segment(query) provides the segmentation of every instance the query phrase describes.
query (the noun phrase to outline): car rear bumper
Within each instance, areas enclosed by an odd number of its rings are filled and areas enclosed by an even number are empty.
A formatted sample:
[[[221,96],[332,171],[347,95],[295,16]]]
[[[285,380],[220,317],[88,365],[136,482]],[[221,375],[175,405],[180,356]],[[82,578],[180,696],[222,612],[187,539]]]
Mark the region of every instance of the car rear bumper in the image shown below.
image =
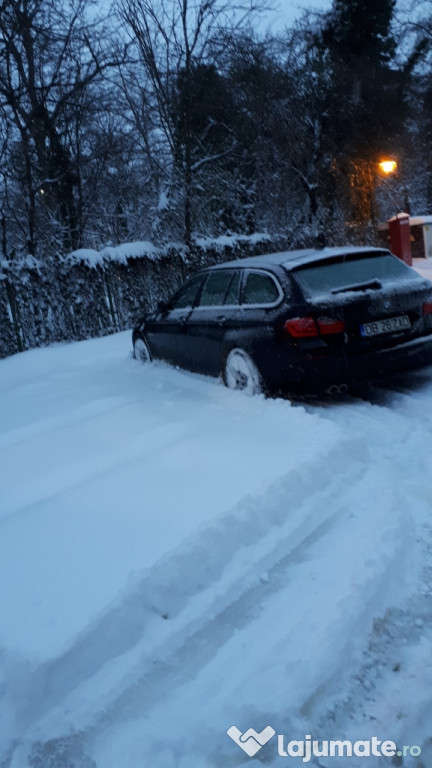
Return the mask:
[[[432,364],[432,334],[427,336],[415,339],[390,348],[355,355],[343,354],[335,354],[320,358],[305,356],[296,367],[287,372],[285,383],[288,387],[292,386],[296,389],[313,393],[325,390],[334,385],[349,384],[357,381],[372,380],[387,374],[415,369]]]

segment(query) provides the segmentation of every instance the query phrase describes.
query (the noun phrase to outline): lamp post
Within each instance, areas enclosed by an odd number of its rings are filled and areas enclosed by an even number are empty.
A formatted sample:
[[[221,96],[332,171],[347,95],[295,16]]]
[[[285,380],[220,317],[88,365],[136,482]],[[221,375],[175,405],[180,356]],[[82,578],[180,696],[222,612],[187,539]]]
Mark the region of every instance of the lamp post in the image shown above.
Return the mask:
[[[392,252],[409,265],[412,265],[410,227],[409,207],[407,187],[403,187],[405,202],[405,208],[406,212],[401,213],[397,212],[392,218],[388,220],[390,245]],[[383,159],[378,164],[380,171],[380,175],[386,177],[390,176],[397,171],[397,162],[393,159]],[[390,185],[386,186],[390,189]]]
[[[375,155],[367,158],[355,158],[351,159],[350,184],[350,193],[353,218],[357,225],[370,226],[375,231],[379,214],[379,208],[377,194],[381,185],[392,198],[394,194],[388,179],[397,171],[398,163],[392,156],[379,157]]]
[[[384,175],[387,176],[395,172],[397,168],[397,162],[393,159],[384,159],[378,163],[379,168]]]
[[[380,185],[387,193],[388,197],[396,211],[400,210],[402,196],[401,191],[403,194],[403,200],[402,207],[406,212],[410,213],[410,206],[408,196],[408,190],[406,186],[401,184],[401,180],[398,174],[398,163],[393,157],[386,157],[376,163],[378,183],[376,190]],[[395,182],[389,183],[391,176],[396,176]]]
[[[397,163],[395,159],[390,157],[385,157],[379,161],[376,159],[369,164],[369,194],[371,221],[374,228],[377,226],[377,213],[378,215],[376,193],[381,179],[386,179],[396,172],[397,168]],[[391,191],[390,185],[386,184],[387,189]]]

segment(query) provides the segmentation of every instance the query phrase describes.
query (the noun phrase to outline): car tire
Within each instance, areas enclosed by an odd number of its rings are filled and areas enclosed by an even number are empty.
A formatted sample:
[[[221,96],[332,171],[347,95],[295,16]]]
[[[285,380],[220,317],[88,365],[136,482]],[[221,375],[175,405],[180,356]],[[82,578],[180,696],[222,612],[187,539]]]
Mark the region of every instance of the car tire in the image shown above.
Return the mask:
[[[230,389],[239,390],[250,396],[263,393],[263,383],[257,367],[251,358],[245,351],[240,348],[232,348],[227,356],[223,368],[223,380],[225,385]]]
[[[133,347],[134,351],[134,355],[135,359],[140,361],[143,363],[147,363],[152,361],[152,356],[148,345],[146,340],[141,336],[137,336],[134,341]]]

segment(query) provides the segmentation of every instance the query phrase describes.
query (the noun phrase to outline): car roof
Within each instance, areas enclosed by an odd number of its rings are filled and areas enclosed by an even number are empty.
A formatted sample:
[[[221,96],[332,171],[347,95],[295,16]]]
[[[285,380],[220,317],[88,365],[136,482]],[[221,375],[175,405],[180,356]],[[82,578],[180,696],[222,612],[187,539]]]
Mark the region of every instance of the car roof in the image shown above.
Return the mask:
[[[345,255],[350,255],[370,253],[390,253],[388,249],[382,248],[364,246],[360,247],[352,246],[347,246],[343,247],[332,247],[320,249],[303,249],[291,251],[285,251],[237,259],[215,265],[210,268],[212,270],[242,266],[242,268],[270,268],[276,266],[282,266],[288,270],[293,269],[302,265],[334,258]]]

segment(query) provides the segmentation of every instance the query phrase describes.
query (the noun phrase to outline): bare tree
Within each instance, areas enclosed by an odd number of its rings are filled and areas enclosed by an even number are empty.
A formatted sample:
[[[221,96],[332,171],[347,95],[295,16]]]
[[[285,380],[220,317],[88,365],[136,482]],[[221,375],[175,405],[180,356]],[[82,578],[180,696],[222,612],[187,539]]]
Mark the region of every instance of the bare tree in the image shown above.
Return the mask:
[[[203,90],[200,86],[207,79],[209,88],[215,86],[217,79],[217,63],[228,33],[245,25],[256,10],[251,2],[247,7],[220,0],[201,0],[194,2],[187,0],[117,0],[117,11],[126,32],[136,45],[139,59],[149,84],[141,89],[142,104],[146,104],[146,126],[150,113],[153,134],[163,134],[165,145],[165,159],[169,157],[169,163],[162,161],[159,171],[164,174],[173,213],[180,207],[181,233],[186,243],[190,245],[193,228],[193,202],[198,190],[197,180],[203,171],[231,153],[236,143],[228,124],[223,125],[223,120],[218,120],[220,128],[218,142],[214,141],[214,118],[210,113],[204,121],[196,115]],[[260,2],[260,9],[264,9],[264,4]]]
[[[37,217],[50,218],[60,230],[63,247],[75,247],[80,244],[82,235],[79,158],[74,150],[72,138],[79,134],[88,88],[109,68],[118,64],[121,56],[118,50],[109,49],[96,21],[90,22],[86,14],[89,0],[70,0],[66,3],[59,3],[54,0],[3,0],[0,9],[0,104],[3,122],[9,126],[10,144],[16,155],[17,182],[25,188],[27,251],[35,254]]]

